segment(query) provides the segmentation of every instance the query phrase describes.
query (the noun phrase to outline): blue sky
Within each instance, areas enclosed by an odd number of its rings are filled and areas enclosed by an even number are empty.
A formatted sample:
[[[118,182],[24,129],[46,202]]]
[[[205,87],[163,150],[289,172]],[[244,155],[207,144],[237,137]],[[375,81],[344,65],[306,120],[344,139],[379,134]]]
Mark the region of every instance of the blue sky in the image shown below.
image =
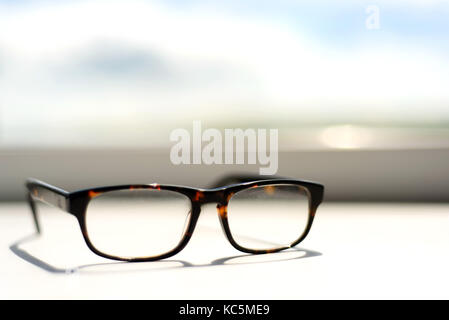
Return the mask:
[[[382,40],[382,36],[394,37],[396,41],[415,41],[445,52],[449,52],[449,1],[363,1],[325,1],[257,0],[229,1],[175,0],[165,1],[141,1],[146,3],[159,2],[176,10],[194,11],[199,9],[225,13],[231,15],[261,19],[278,23],[286,24],[294,30],[305,32],[323,42],[338,46],[355,44],[368,35],[375,39]],[[84,1],[62,0],[57,1],[43,0],[0,0],[0,5],[12,11],[26,7],[55,6],[70,4]],[[382,28],[373,36],[363,26],[365,17],[364,10],[369,5],[378,5],[380,9]]]
[[[194,118],[229,121],[237,118],[250,121],[285,121],[303,123],[355,122],[390,123],[419,122],[431,125],[449,121],[449,1],[443,1],[302,1],[144,1],[133,0],[123,1],[0,1],[0,47],[1,125],[11,138],[26,127],[44,128],[99,127],[115,123],[134,128],[147,125],[157,118],[158,125],[166,126],[173,121],[190,121]],[[379,9],[380,30],[367,30],[367,5],[377,5]]]

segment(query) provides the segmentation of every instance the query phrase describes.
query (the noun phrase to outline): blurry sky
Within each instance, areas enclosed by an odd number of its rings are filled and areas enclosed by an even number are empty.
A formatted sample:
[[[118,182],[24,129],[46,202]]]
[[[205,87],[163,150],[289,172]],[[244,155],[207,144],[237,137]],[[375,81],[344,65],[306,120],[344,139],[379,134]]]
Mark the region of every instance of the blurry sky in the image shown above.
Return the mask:
[[[400,0],[396,1],[294,1],[290,0],[214,1],[105,1],[50,1],[0,0],[0,145],[69,145],[132,143],[151,145],[151,140],[169,139],[165,132],[180,127],[191,126],[191,120],[199,119],[209,126],[237,127],[276,126],[296,127],[335,124],[361,124],[397,126],[449,127],[449,1]],[[366,28],[370,4],[379,8],[379,29]]]

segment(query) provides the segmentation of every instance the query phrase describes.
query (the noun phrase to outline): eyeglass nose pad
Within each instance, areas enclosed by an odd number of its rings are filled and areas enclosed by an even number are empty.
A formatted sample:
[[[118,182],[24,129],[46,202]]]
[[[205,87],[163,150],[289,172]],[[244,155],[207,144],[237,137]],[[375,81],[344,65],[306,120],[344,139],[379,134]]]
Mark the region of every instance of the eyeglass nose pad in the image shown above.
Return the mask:
[[[216,207],[220,218],[226,218],[227,216],[227,206],[225,205],[217,204],[217,206]]]
[[[188,210],[190,211],[188,212],[185,219],[182,233],[183,235],[187,233],[188,228],[190,219],[191,219],[192,210]]]
[[[228,233],[228,229],[225,225],[227,217],[227,205],[225,205],[217,204],[216,209],[217,207],[218,215],[218,216],[223,233],[229,238]]]

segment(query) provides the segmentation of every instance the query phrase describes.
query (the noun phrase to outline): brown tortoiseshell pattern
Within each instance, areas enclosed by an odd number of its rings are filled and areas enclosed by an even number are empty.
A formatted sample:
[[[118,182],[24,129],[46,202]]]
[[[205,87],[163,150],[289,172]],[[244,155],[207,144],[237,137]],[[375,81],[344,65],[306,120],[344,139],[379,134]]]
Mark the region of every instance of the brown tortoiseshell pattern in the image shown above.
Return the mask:
[[[324,185],[307,181],[274,177],[260,181],[261,177],[245,176],[230,176],[218,181],[219,186],[208,189],[200,189],[182,186],[153,184],[142,184],[124,185],[101,187],[70,192],[35,179],[28,179],[26,185],[28,189],[28,199],[32,212],[37,231],[40,232],[40,227],[37,215],[35,200],[41,201],[59,208],[75,216],[79,223],[86,244],[93,252],[100,256],[111,259],[125,261],[151,261],[163,259],[174,255],[181,251],[188,243],[193,233],[201,211],[201,205],[209,203],[216,203],[219,217],[223,231],[233,247],[243,252],[257,254],[276,252],[295,246],[305,238],[310,230],[317,208],[323,199]],[[180,193],[188,197],[191,203],[191,213],[186,230],[179,244],[172,250],[161,255],[156,256],[133,258],[126,258],[114,256],[98,251],[90,241],[87,231],[85,218],[88,205],[90,200],[106,192],[120,190],[136,190],[139,189],[169,190]],[[274,191],[274,184],[284,184],[295,185],[304,190],[308,196],[309,202],[309,216],[307,225],[302,235],[295,241],[288,246],[269,250],[255,250],[242,247],[234,240],[228,224],[227,209],[229,201],[234,194],[244,189],[267,186],[265,190],[268,194]]]

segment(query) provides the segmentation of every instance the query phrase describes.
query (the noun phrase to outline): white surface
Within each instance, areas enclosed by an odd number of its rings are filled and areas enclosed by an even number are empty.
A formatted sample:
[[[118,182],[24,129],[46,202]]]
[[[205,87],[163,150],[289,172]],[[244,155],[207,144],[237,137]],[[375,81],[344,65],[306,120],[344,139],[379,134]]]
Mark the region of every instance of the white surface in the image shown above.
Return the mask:
[[[325,203],[318,211],[311,233],[299,247],[310,251],[296,250],[266,255],[246,255],[233,249],[223,235],[219,225],[216,210],[213,206],[205,206],[192,239],[186,248],[179,254],[162,262],[134,263],[119,263],[98,257],[89,251],[84,243],[75,218],[62,212],[46,211],[42,219],[44,234],[39,238],[26,241],[13,248],[16,253],[34,260],[34,264],[21,258],[10,249],[13,244],[33,232],[32,220],[26,204],[0,204],[0,298],[41,298],[80,299],[84,298],[209,299],[264,299],[349,298],[449,298],[449,205],[425,204],[341,204]]]

